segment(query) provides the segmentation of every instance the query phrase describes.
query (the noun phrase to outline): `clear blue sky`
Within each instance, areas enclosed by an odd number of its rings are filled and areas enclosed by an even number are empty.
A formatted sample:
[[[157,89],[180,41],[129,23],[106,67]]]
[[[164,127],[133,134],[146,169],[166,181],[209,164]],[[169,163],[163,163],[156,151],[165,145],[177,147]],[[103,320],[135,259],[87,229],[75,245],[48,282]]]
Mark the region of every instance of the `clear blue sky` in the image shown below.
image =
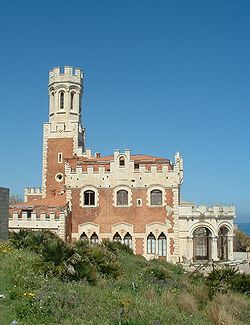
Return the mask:
[[[105,155],[112,153],[115,148],[130,148],[133,153],[145,153],[172,159],[176,151],[180,150],[184,157],[184,182],[182,190],[182,199],[199,203],[234,203],[237,209],[238,221],[250,221],[250,102],[249,98],[250,82],[250,1],[221,0],[211,1],[126,0],[52,1],[17,1],[1,2],[0,23],[0,60],[1,118],[0,137],[1,141],[0,186],[9,187],[13,194],[23,194],[23,187],[41,185],[42,123],[48,121],[48,105],[47,90],[48,70],[56,66],[70,65],[83,68],[85,75],[85,91],[83,103],[83,121],[87,131],[87,146]]]

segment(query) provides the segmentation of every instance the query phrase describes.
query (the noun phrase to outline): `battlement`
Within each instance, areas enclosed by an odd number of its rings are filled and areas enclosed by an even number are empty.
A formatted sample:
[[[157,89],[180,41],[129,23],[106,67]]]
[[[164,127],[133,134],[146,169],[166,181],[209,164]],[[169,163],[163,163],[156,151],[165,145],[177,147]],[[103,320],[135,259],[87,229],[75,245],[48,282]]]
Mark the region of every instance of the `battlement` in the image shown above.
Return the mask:
[[[42,191],[41,187],[28,187],[24,189],[24,195],[42,195]]]
[[[24,202],[27,202],[31,200],[41,198],[42,196],[42,189],[39,187],[35,188],[37,187],[28,187],[24,189]]]
[[[50,85],[56,82],[67,82],[82,83],[83,75],[83,74],[82,70],[78,68],[74,68],[70,66],[65,66],[62,70],[60,67],[56,67],[49,71],[49,85]]]
[[[198,206],[190,204],[188,205],[179,205],[179,213],[180,217],[187,216],[191,218],[196,217],[218,217],[223,216],[234,217],[235,215],[235,207],[232,205],[220,205],[206,206],[202,205]]]

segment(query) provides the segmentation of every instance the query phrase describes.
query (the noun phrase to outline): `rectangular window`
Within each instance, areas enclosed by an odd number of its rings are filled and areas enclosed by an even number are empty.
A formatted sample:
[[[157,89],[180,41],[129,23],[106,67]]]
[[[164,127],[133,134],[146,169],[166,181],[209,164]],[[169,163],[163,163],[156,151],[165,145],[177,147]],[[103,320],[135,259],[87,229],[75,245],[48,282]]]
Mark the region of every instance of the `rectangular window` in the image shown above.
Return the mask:
[[[58,163],[62,163],[63,161],[63,157],[62,153],[58,153]]]
[[[134,163],[134,170],[139,170],[139,163]]]

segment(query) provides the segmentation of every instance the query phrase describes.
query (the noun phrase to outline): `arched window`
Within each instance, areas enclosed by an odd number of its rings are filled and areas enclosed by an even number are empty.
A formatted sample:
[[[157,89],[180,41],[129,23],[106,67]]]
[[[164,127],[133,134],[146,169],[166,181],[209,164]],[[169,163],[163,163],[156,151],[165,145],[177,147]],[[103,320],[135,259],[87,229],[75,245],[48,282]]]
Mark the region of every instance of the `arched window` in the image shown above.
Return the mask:
[[[95,232],[91,235],[90,239],[90,243],[93,244],[98,244],[99,240],[99,239],[96,233]]]
[[[120,157],[119,160],[119,166],[121,166],[121,167],[125,166],[125,161],[124,157]]]
[[[85,232],[83,232],[80,237],[80,240],[88,241],[89,240]]]
[[[218,249],[218,256],[220,260],[227,260],[228,258],[228,231],[229,231],[227,227],[223,226],[219,229],[218,235],[218,239],[217,243]]]
[[[75,93],[73,92],[71,92],[70,105],[70,109],[73,110],[74,108],[74,101]]]
[[[128,247],[132,249],[132,237],[128,231],[124,237],[124,244],[128,246]]]
[[[118,191],[117,192],[117,205],[127,206],[128,204],[128,192],[125,190],[120,190]]]
[[[95,204],[95,192],[91,190],[88,190],[84,192],[84,205],[87,206],[94,206]]]
[[[64,109],[64,92],[60,92],[59,98],[60,100],[60,109]]]
[[[50,99],[51,101],[50,106],[51,112],[54,112],[54,108],[55,98],[54,92],[52,92],[51,95]]]
[[[148,235],[147,240],[147,253],[150,254],[155,254],[156,252],[156,239],[154,235],[153,236],[152,232]]]
[[[113,237],[113,241],[116,242],[122,242],[122,239],[118,232],[117,231]]]
[[[150,192],[150,205],[162,205],[162,192],[161,190],[155,189]]]
[[[210,260],[211,258],[211,233],[209,229],[205,227],[198,227],[193,233],[193,240],[194,256],[194,260]]]
[[[158,255],[161,256],[166,256],[166,235],[162,232],[158,238]]]

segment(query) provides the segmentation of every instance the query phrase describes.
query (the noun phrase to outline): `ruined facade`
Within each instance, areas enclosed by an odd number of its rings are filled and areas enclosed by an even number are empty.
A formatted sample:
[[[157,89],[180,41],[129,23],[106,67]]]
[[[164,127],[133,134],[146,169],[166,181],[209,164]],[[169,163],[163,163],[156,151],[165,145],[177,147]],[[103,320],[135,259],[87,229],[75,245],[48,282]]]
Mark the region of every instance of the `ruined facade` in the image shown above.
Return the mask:
[[[183,157],[178,153],[174,156],[174,163],[168,159],[146,155],[136,155],[127,150],[123,152],[116,150],[113,155],[102,157],[99,153],[93,154],[85,146],[85,131],[81,123],[81,104],[83,92],[83,75],[81,70],[65,67],[63,72],[58,67],[49,72],[49,122],[44,124],[43,143],[43,156],[42,189],[29,188],[25,190],[25,202],[11,207],[10,226],[14,231],[21,228],[38,229],[50,229],[56,232],[64,239],[70,241],[81,239],[86,239],[93,243],[106,239],[122,242],[131,247],[136,254],[140,254],[148,258],[159,258],[175,262],[186,260],[205,260],[232,259],[233,218],[235,214],[234,207],[221,206],[207,207],[196,207],[191,204],[182,204],[180,196],[183,179]]]

